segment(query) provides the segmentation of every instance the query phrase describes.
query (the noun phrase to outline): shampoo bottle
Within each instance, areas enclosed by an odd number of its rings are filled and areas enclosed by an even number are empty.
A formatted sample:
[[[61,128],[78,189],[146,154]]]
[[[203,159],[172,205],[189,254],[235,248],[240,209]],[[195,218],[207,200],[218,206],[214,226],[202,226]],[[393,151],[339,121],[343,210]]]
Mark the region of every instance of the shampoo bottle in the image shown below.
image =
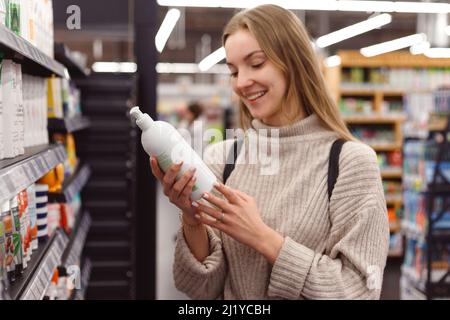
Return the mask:
[[[176,178],[178,180],[189,168],[194,167],[197,169],[195,175],[197,179],[192,192],[191,199],[195,201],[199,200],[202,196],[204,192],[210,192],[212,189],[216,180],[215,176],[198,155],[185,140],[177,130],[169,123],[162,121],[154,121],[148,114],[142,113],[138,106],[131,109],[130,114],[142,131],[141,142],[144,149],[148,155],[155,156],[161,169],[165,172],[174,164],[183,161],[183,164]]]

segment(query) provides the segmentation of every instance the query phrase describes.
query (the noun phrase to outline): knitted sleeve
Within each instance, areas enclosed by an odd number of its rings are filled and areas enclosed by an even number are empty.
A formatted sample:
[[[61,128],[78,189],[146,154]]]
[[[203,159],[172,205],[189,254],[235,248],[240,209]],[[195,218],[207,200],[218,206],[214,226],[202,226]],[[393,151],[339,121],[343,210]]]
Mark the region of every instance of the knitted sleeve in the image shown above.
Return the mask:
[[[386,262],[389,244],[389,227],[380,173],[375,152],[367,146],[357,142],[347,142],[343,147],[340,157],[339,166],[339,174],[330,203],[330,211],[331,231],[327,241],[325,252],[316,252],[286,236],[282,249],[274,264],[271,274],[268,292],[269,296],[287,299],[297,299],[301,297],[309,299],[379,299],[384,269]]]
[[[203,262],[199,262],[192,254],[186,242],[182,228],[178,231],[175,251],[175,255],[173,267],[173,273],[176,288],[184,293],[193,299],[217,299],[223,294],[225,279],[227,272],[227,266],[222,247],[222,242],[220,232],[207,226],[209,242],[210,254]],[[227,149],[233,144],[231,139],[226,141],[217,143],[208,147],[205,151],[203,159],[204,161],[220,181],[222,181],[222,175]]]

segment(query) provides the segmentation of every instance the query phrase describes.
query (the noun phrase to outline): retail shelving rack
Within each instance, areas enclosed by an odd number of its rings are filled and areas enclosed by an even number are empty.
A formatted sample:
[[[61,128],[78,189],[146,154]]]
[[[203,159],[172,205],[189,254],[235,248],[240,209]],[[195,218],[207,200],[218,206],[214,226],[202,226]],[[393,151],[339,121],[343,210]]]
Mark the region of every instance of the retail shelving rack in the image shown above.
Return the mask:
[[[430,123],[427,129],[429,133],[426,139],[416,139],[423,143],[423,150],[419,151],[421,159],[425,164],[425,169],[418,169],[423,172],[419,175],[413,174],[407,179],[408,183],[405,189],[410,189],[417,193],[420,197],[411,213],[415,222],[409,217],[402,222],[402,227],[411,248],[406,248],[411,256],[405,258],[405,263],[402,267],[401,290],[403,299],[450,299],[450,226],[448,222],[450,211],[450,178],[447,165],[449,161],[450,145],[450,87],[435,90],[433,96],[435,101],[439,98],[445,101],[447,111],[439,116],[447,121],[441,122],[441,126]],[[422,167],[419,163],[418,168]]]
[[[132,299],[136,298],[135,245],[135,216],[133,206],[134,202],[136,176],[135,169],[135,142],[136,133],[131,123],[128,113],[136,86],[133,74],[93,73],[86,78],[75,81],[81,91],[83,114],[89,116],[91,123],[91,127],[81,133],[77,148],[81,158],[88,162],[92,170],[92,175],[82,193],[85,210],[89,212],[92,220],[83,254],[87,268],[91,270],[90,275],[83,274],[84,280],[89,279],[89,283],[86,292],[86,299]]]
[[[19,192],[35,182],[58,164],[64,161],[67,157],[65,149],[62,145],[52,144],[26,148],[24,154],[11,159],[0,160],[0,202],[9,200]],[[41,243],[29,262],[27,268],[19,279],[10,285],[2,283],[0,286],[8,289],[1,292],[0,299],[42,299],[50,282],[53,271],[61,264],[64,251],[67,250],[68,237],[62,230],[57,229],[50,239],[45,242]],[[13,33],[4,26],[0,24],[0,50],[6,59],[11,59],[22,65],[22,71],[26,74],[43,77],[48,77],[53,75],[64,77],[66,72],[64,66],[44,53],[27,41]]]
[[[339,105],[345,121],[350,129],[359,128],[361,132],[366,132],[368,136],[372,133],[389,131],[390,135],[379,135],[385,138],[382,144],[371,141],[365,141],[377,152],[380,163],[385,163],[384,159],[390,159],[390,155],[397,154],[404,160],[403,151],[405,136],[404,126],[407,119],[403,109],[405,98],[412,92],[418,92],[418,83],[411,83],[413,78],[408,72],[417,72],[421,70],[425,80],[420,83],[420,90],[429,92],[434,89],[431,81],[427,81],[429,75],[433,75],[436,70],[442,70],[450,67],[450,59],[431,59],[421,55],[413,55],[405,51],[399,51],[368,58],[361,55],[359,51],[347,50],[342,50],[337,53],[341,59],[341,64],[335,67],[323,69],[327,84],[334,98]],[[401,166],[380,166],[381,175],[386,191],[386,202],[390,220],[391,242],[392,247],[390,251],[383,288],[388,295],[381,298],[394,299],[398,298],[400,273],[400,268],[404,253],[404,238],[402,234],[401,218],[403,214],[404,200],[400,190],[396,187],[404,184],[404,173]],[[396,193],[389,194],[389,190],[396,190]],[[408,76],[402,78],[402,72]],[[357,105],[357,108],[347,107]],[[390,108],[395,105],[399,108]]]

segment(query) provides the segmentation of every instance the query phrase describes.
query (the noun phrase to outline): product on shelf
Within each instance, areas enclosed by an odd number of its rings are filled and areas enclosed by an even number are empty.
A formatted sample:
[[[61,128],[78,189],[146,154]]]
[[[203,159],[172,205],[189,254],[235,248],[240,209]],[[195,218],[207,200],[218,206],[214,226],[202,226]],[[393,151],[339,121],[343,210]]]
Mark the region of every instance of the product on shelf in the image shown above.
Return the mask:
[[[10,205],[9,201],[4,202],[1,209],[2,209],[1,217],[3,222],[5,233],[5,263],[7,274],[8,280],[13,283],[16,279],[15,264],[14,258],[17,245],[14,241],[13,234],[14,229],[13,224],[13,220],[10,213]]]
[[[15,274],[16,279],[21,277],[24,268],[23,253],[21,237],[20,219],[20,215],[18,203],[18,197],[16,194],[10,201],[10,212],[11,218],[13,222],[13,236],[14,252]],[[26,266],[26,261],[25,264]]]
[[[6,257],[5,238],[5,230],[4,223],[2,217],[2,212],[0,211],[0,278],[0,282],[7,279],[6,266]],[[0,206],[0,210],[3,209]]]
[[[66,178],[70,176],[74,173],[76,168],[78,164],[78,159],[76,153],[76,149],[75,140],[73,134],[69,133],[65,134],[57,133],[52,134],[52,141],[64,144],[66,148],[67,157],[64,163],[64,175]]]
[[[22,94],[19,74],[21,74],[21,66],[16,64],[12,60],[2,59],[1,77],[2,105],[3,105],[0,120],[2,125],[3,149],[3,158],[12,158],[24,153],[24,126],[23,128],[24,115],[23,104],[20,98]]]
[[[54,54],[53,41],[54,36],[53,25],[53,9],[51,0],[0,0],[0,24],[4,24],[8,28],[17,35],[25,39],[34,45],[50,57],[53,58]],[[3,13],[6,18],[2,19]],[[6,10],[2,11],[4,7]]]
[[[36,204],[37,222],[37,226],[38,232],[37,234],[38,242],[45,242],[48,238],[47,218],[48,212],[47,204],[48,200],[48,192],[49,188],[47,184],[39,184],[41,183],[35,185],[36,197]]]

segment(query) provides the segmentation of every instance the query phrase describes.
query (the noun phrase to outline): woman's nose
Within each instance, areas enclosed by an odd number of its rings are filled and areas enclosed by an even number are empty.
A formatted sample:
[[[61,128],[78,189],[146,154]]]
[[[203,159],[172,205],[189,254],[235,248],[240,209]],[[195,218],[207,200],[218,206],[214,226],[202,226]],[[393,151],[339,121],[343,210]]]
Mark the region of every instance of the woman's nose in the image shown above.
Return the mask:
[[[239,90],[246,88],[252,85],[254,81],[252,79],[249,75],[241,72],[238,75],[236,86]]]

